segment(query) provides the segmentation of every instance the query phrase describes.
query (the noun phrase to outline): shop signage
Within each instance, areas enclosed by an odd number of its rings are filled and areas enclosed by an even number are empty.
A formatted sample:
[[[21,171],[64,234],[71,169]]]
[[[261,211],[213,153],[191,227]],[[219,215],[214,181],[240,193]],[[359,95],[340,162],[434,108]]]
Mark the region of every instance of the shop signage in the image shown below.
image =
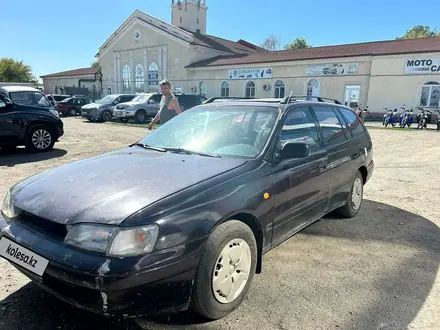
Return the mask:
[[[149,71],[148,73],[148,77],[149,85],[158,85],[159,83],[159,75],[158,71]]]
[[[272,78],[272,68],[245,68],[243,69],[238,69],[228,70],[228,78],[232,80],[249,79],[257,79]]]
[[[329,75],[347,75],[354,74],[358,73],[359,67],[359,63],[332,63],[330,64],[311,64],[307,66],[306,75],[310,76]]]
[[[405,73],[412,74],[433,74],[440,73],[440,59],[433,58],[431,59],[406,59],[405,62]]]

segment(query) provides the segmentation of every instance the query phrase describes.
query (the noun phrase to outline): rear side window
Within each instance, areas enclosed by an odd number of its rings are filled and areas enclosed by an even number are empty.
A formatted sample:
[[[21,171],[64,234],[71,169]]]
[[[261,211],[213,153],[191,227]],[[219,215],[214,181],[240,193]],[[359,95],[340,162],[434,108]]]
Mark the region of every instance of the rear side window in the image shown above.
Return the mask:
[[[304,143],[308,144],[311,149],[315,149],[319,147],[320,142],[317,128],[311,112],[309,108],[305,107],[304,108],[296,108],[290,111],[287,115],[284,121],[280,137],[281,146],[288,142],[295,142]]]
[[[317,118],[323,136],[323,140],[324,144],[337,144],[346,141],[346,137],[342,125],[333,109],[331,107],[321,106],[315,106],[313,108]]]
[[[353,137],[358,136],[364,133],[366,131],[365,130],[360,121],[357,115],[352,111],[347,109],[341,108],[338,109],[344,118],[347,123],[349,131],[350,131]]]

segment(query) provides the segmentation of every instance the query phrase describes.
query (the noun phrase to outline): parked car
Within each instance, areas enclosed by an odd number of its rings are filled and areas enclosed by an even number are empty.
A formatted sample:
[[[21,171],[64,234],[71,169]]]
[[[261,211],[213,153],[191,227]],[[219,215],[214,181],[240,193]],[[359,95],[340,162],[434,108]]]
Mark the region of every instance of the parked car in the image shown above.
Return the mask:
[[[254,98],[236,97],[212,97],[203,102],[203,104],[207,104],[217,102],[221,102],[237,100],[248,99],[254,99]]]
[[[119,119],[123,121],[126,121],[130,119],[134,119],[138,123],[144,123],[148,117],[154,117],[157,113],[159,109],[159,106],[162,95],[160,94],[153,94],[150,93],[146,94],[139,94],[129,102],[124,103],[120,103],[116,105],[113,112],[113,116],[115,119]]]
[[[183,93],[181,94],[177,94],[176,97],[178,99],[180,106],[182,110],[183,111],[187,110],[193,107],[201,104],[207,100],[207,98],[202,95],[189,94],[185,94]]]
[[[81,114],[81,109],[84,105],[92,103],[92,99],[91,98],[83,97],[71,97],[63,100],[57,103],[56,108],[60,115],[65,115],[76,116],[77,114]]]
[[[64,100],[65,99],[70,97],[70,95],[54,94],[49,94],[45,96],[49,101],[53,107],[56,107],[57,103],[58,103]]]
[[[100,100],[85,105],[81,107],[81,113],[82,117],[86,118],[91,121],[100,121],[104,122],[112,119],[113,115],[114,106],[120,103],[130,102],[136,95],[134,94],[114,94],[112,95],[108,95]]]
[[[56,141],[64,134],[62,121],[45,96],[37,89],[29,87],[17,86],[4,86],[0,88],[0,149],[13,149],[20,145],[25,145],[27,149],[34,152],[39,151],[47,151],[53,148]]]
[[[243,301],[250,287],[254,274],[262,271],[263,254],[331,211],[336,210],[345,217],[355,217],[362,205],[364,186],[372,175],[374,166],[371,139],[366,129],[352,109],[335,103],[295,101],[288,97],[277,103],[257,101],[225,102],[198,106],[175,117],[140,141],[121,150],[62,166],[26,179],[12,187],[4,197],[0,223],[0,255],[10,261],[20,271],[54,295],[77,306],[106,315],[137,316],[145,313],[184,310],[190,306],[198,313],[209,319],[218,319],[235,310]]]

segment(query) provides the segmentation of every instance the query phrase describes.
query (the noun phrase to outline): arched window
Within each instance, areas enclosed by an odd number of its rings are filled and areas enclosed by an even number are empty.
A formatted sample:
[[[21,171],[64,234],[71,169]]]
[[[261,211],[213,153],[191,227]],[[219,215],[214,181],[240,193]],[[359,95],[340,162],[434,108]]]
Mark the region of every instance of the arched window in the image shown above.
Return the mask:
[[[255,83],[253,81],[249,81],[246,83],[245,92],[245,97],[247,98],[251,98],[255,97],[255,93],[256,89]]]
[[[275,98],[284,98],[285,94],[285,85],[283,81],[282,80],[278,80],[275,84]]]
[[[149,92],[157,92],[159,88],[159,68],[156,62],[153,61],[149,66],[148,72],[148,76]]]
[[[316,79],[310,79],[307,84],[306,88],[306,92],[307,96],[319,96],[320,94],[320,85],[318,80]]]
[[[440,91],[440,84],[436,82],[431,81],[423,85],[421,93],[420,106],[429,107],[439,107]]]
[[[144,69],[142,64],[138,64],[136,65],[135,74],[135,82],[136,92],[143,92],[144,90]]]
[[[221,96],[224,97],[229,97],[229,83],[225,81],[224,81],[221,86]]]
[[[129,65],[125,65],[123,68],[123,72],[122,76],[123,80],[123,91],[126,92],[131,92],[131,71]]]

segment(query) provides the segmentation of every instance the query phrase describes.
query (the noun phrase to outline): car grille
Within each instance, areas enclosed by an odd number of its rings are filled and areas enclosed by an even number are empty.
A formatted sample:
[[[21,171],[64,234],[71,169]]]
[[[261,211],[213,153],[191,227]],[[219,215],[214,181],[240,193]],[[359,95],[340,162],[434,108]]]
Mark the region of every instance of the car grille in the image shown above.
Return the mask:
[[[27,212],[23,212],[18,218],[18,222],[19,221],[25,226],[42,233],[46,236],[55,236],[64,239],[67,234],[67,227],[63,224],[61,224],[39,217]]]

